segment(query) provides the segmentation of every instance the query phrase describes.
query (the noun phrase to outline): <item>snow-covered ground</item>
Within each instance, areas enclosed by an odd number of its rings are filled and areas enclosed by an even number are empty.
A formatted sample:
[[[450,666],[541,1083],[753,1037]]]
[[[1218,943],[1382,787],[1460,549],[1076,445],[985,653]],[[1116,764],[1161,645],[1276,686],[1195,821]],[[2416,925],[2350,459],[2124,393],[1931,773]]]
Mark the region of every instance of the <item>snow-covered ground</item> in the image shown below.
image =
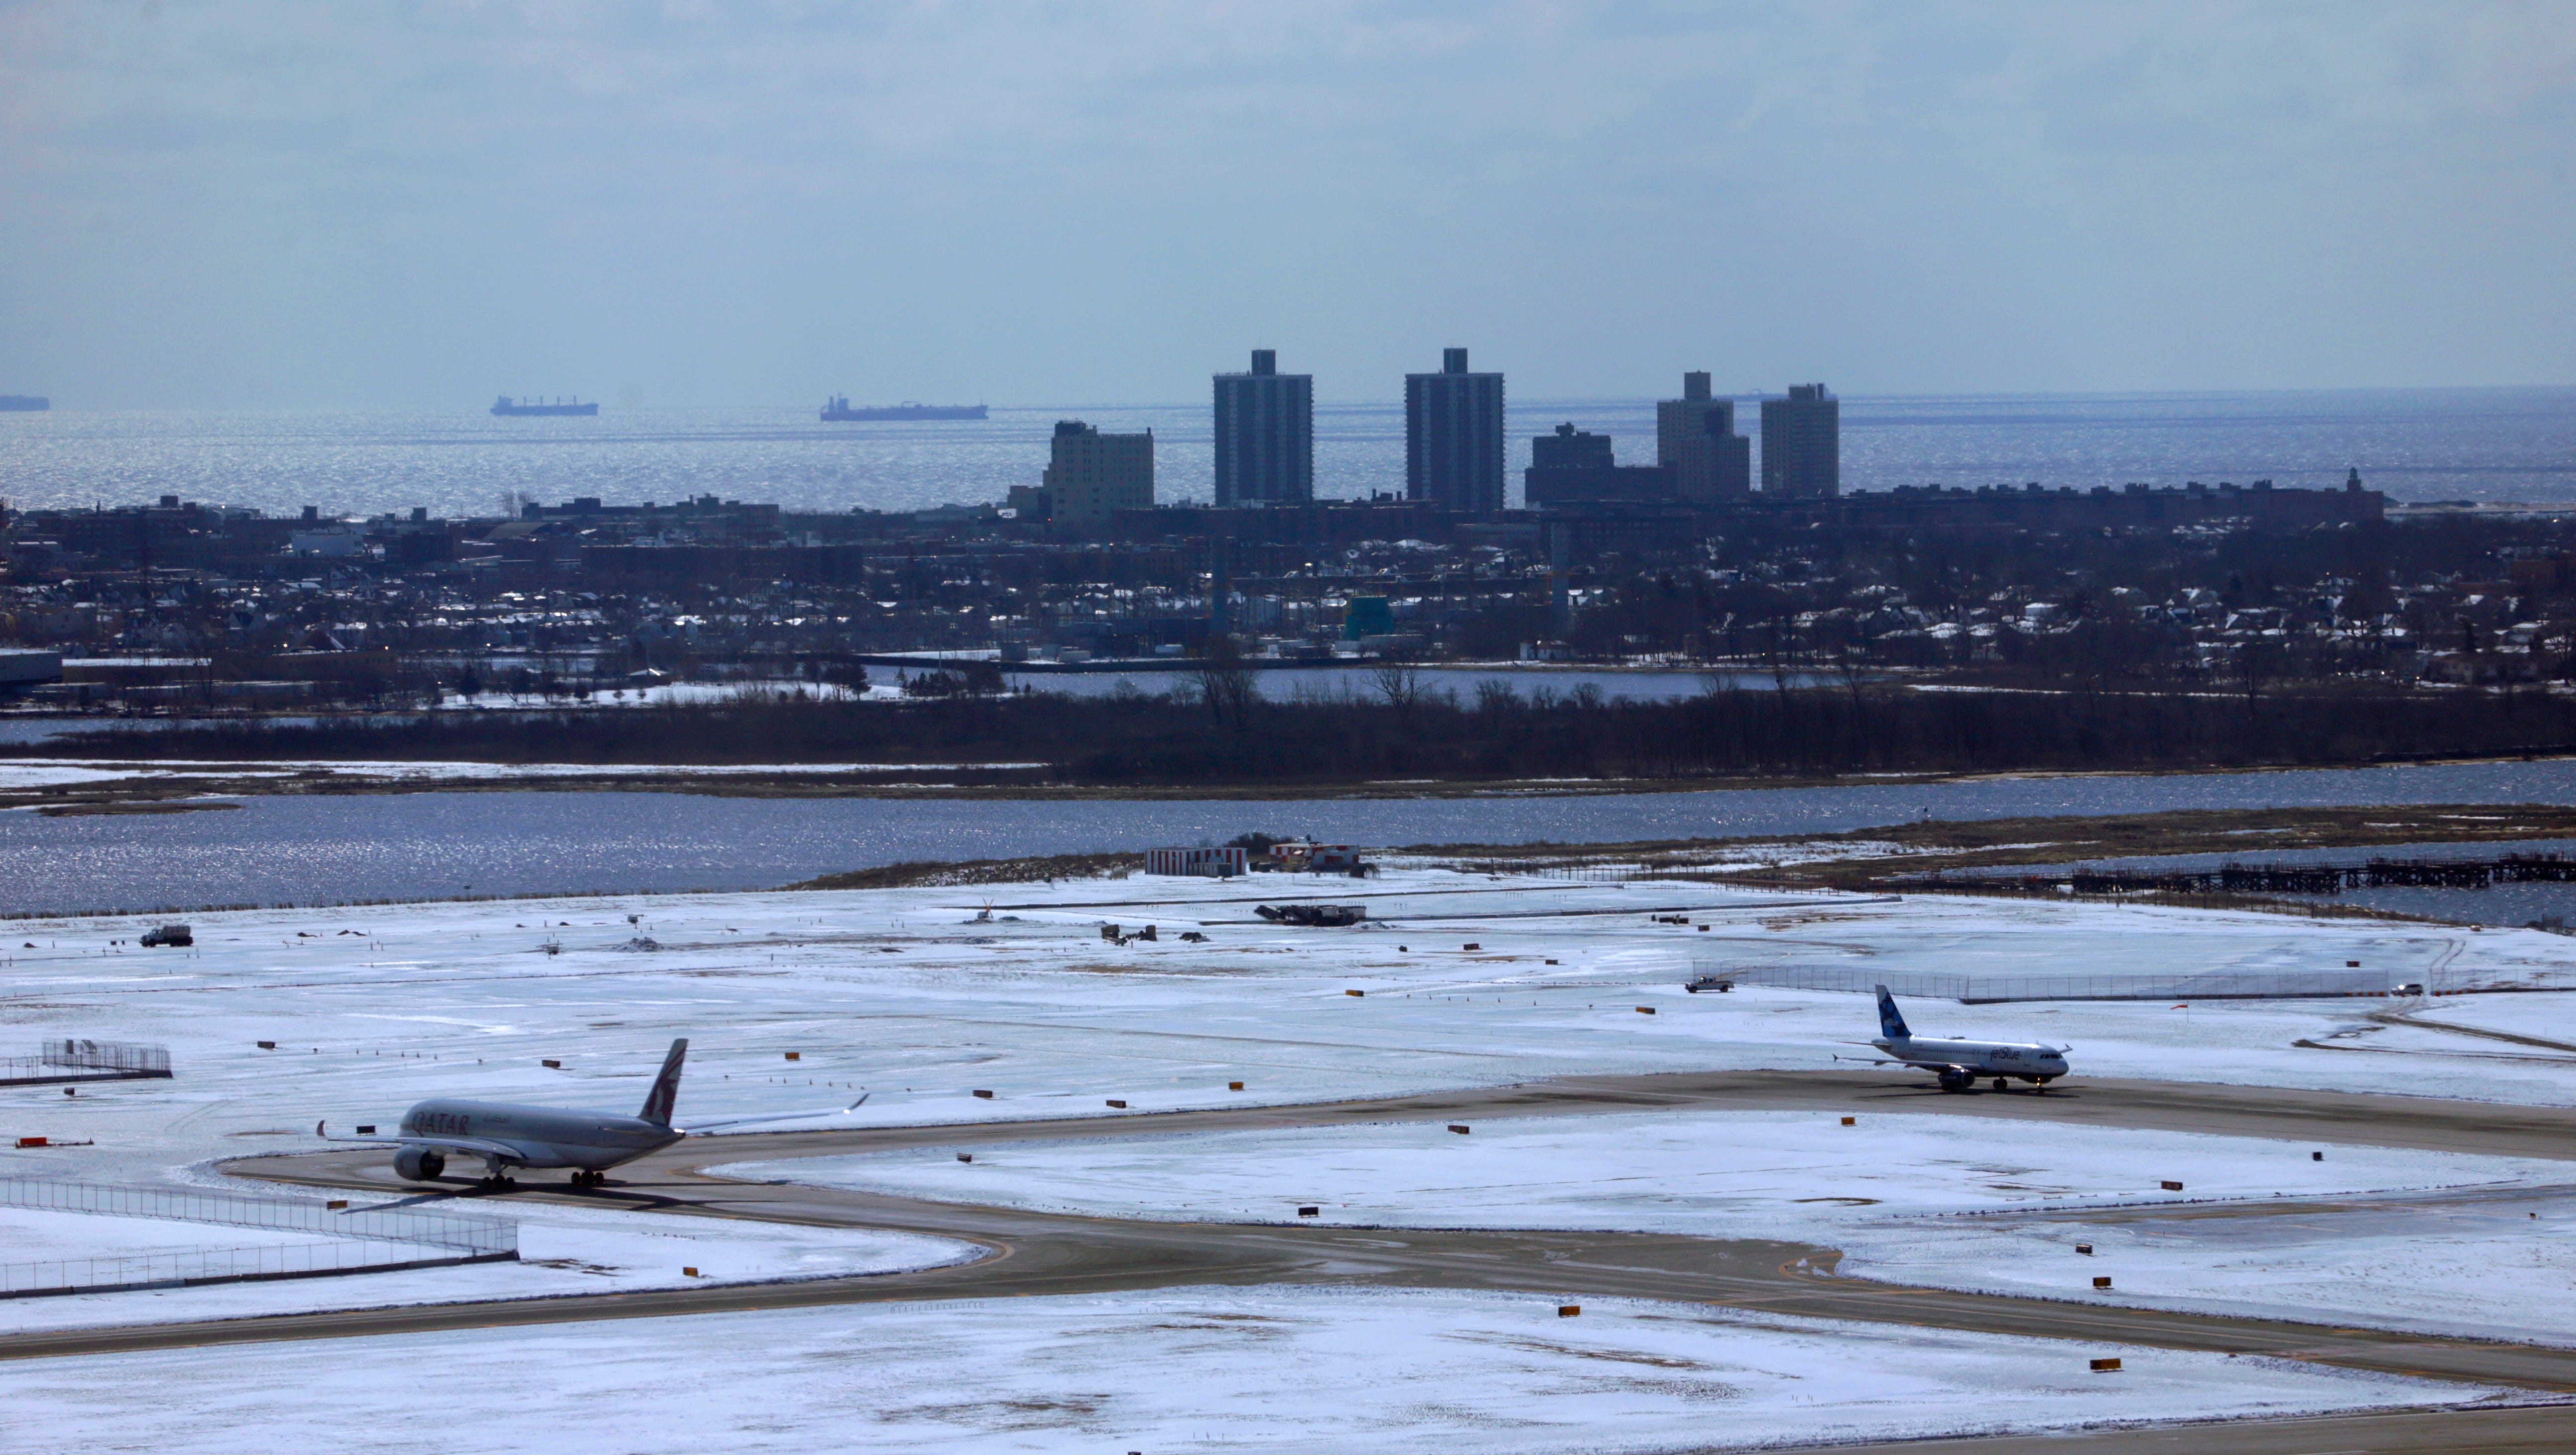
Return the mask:
[[[2552,994],[2441,998],[2419,1007],[2405,1007],[2410,1018],[2431,1025],[2448,1025],[2503,1032],[2576,1047],[2576,997]],[[2443,1043],[2457,1048],[2548,1055],[2550,1048],[2493,1043],[2481,1048],[2456,1038]]]
[[[662,707],[686,705],[718,705],[741,701],[758,701],[800,695],[816,701],[916,701],[900,685],[903,679],[933,673],[971,657],[927,657],[911,667],[880,666],[871,670],[871,684],[861,690],[800,679],[672,681],[596,689],[585,693],[548,695],[487,690],[470,696],[452,691],[441,695],[439,709],[532,711],[559,710],[576,704],[591,707]]]
[[[1699,1112],[1485,1121],[1461,1137],[1429,1122],[982,1146],[968,1165],[937,1149],[734,1165],[725,1174],[930,1198],[1123,1217],[1434,1227],[1607,1229],[1811,1243],[1845,1251],[1840,1272],[1884,1281],[2256,1316],[2576,1344],[2576,1312],[2565,1297],[2576,1270],[2576,1163],[1911,1114],[1863,1114],[1852,1128],[1820,1113]],[[2335,1205],[2355,1194],[2422,1194],[2362,1213]],[[2112,1294],[2090,1289],[2093,1275],[2113,1276]]]
[[[986,1145],[968,1165],[943,1148],[733,1165],[712,1170],[752,1180],[780,1179],[938,1200],[1153,1219],[1351,1223],[1390,1226],[1615,1229],[1715,1237],[1816,1238],[1848,1225],[2030,1207],[2132,1208],[2404,1190],[2491,1188],[2576,1182],[2576,1163],[2341,1146],[2317,1162],[2308,1143],[1922,1114],[1862,1114],[1851,1128],[1820,1112],[1686,1112],[1479,1121],[1463,1136],[1434,1121]],[[1318,1220],[1296,1217],[1299,1205],[1321,1207]]]
[[[477,902],[197,915],[191,950],[135,949],[148,917],[16,921],[0,931],[0,1009],[25,1055],[47,1036],[167,1043],[175,1080],[0,1090],[0,1174],[147,1177],[215,1155],[302,1147],[314,1122],[384,1123],[431,1094],[632,1110],[672,1036],[693,1038],[681,1121],[859,1126],[1100,1114],[1111,1097],[1136,1109],[1330,1100],[1594,1073],[1829,1066],[1877,1028],[1866,996],[1747,987],[1727,995],[1681,993],[1694,970],[1770,966],[2020,973],[2077,965],[2103,973],[2385,967],[2393,978],[2576,984],[2576,939],[2536,932],[1984,899],[1794,897],[1689,884],[1547,885],[1420,871],[1359,885],[1133,878],[1000,887]],[[1917,1031],[2072,1043],[2075,1073],[2576,1104],[2576,1056],[2489,1057],[2529,1049],[2426,1030],[2423,1050],[2367,1055],[2316,1049],[2389,1000],[1907,1004]],[[1360,930],[1299,929],[1255,919],[1252,901],[1287,897],[1366,902],[1375,920]],[[2506,1021],[2576,1003],[2550,994],[2436,1000],[2444,1016],[2472,1006]],[[1155,942],[1102,940],[1101,923],[1157,926]],[[12,1151],[26,1135],[97,1146]],[[1653,923],[1654,912],[1678,912],[1711,929]]]
[[[268,1344],[0,1363],[0,1436],[27,1455],[105,1448],[171,1448],[211,1454],[341,1446],[358,1429],[373,1452],[634,1451],[911,1450],[971,1455],[1034,1450],[1599,1452],[1752,1447],[2071,1428],[2182,1417],[2267,1416],[2465,1402],[2489,1392],[2262,1359],[1784,1318],[1646,1301],[1593,1301],[1565,1319],[1549,1297],[1435,1292],[1210,1288],[1178,1293],[877,1305],[340,1340],[321,1357],[309,1343]],[[2119,1356],[2119,1373],[2091,1373],[2089,1358]]]
[[[148,1217],[115,1216],[47,1209],[0,1206],[0,1262],[9,1264],[165,1252],[204,1247],[279,1246],[319,1241],[314,1233],[302,1230],[210,1225]],[[0,1319],[4,1319],[8,1304],[0,1302]]]
[[[494,1199],[439,1204],[518,1222],[520,1261],[185,1288],[0,1300],[0,1333],[248,1317],[253,1315],[851,1276],[944,1265],[980,1257],[983,1250],[961,1241],[894,1232],[819,1228],[732,1219],[678,1217]],[[0,1254],[0,1262],[74,1258],[175,1247],[315,1242],[315,1234],[119,1217],[100,1217],[0,1208],[0,1239],[15,1239],[21,1218],[62,1220],[43,1225],[49,1252]],[[300,1196],[294,1190],[266,1187],[275,1196]],[[447,1256],[450,1250],[423,1249],[423,1257]]]
[[[2576,986],[2576,939],[2542,933],[2026,901],[1783,895],[1682,883],[1569,884],[1400,869],[1367,883],[1129,878],[981,888],[506,901],[198,915],[189,951],[134,949],[145,917],[11,922],[0,935],[0,1056],[64,1035],[169,1044],[178,1075],[166,1081],[0,1089],[0,1174],[152,1182],[231,1154],[310,1148],[314,1122],[384,1124],[433,1094],[633,1111],[672,1036],[693,1040],[680,1121],[755,1130],[1099,1115],[1112,1097],[1137,1110],[1378,1096],[1580,1074],[1752,1067],[1827,1068],[1876,1028],[1865,996],[1753,988],[1693,997],[1679,987],[1694,970],[1769,966],[1997,973],[2313,970],[2358,960],[2397,979]],[[1917,1031],[2073,1042],[2076,1073],[2429,1094],[2576,1105],[2576,1058],[2428,1030],[2382,1055],[2321,1050],[2389,1001],[1907,1004]],[[416,1274],[444,1289],[602,1287],[603,1275],[534,1265]],[[1368,904],[1365,929],[1299,929],[1258,920],[1252,903],[1290,897]],[[599,1241],[595,1258],[568,1240],[560,1256],[665,1276],[722,1260]],[[2240,1172],[2159,1171],[2191,1186],[2258,1188],[2264,1155],[2247,1152]],[[1684,1200],[1706,1191],[1677,1156],[1635,1190]],[[2506,1018],[2562,997],[2517,995],[2435,1001]],[[1154,942],[1103,940],[1102,923],[1158,927]],[[2027,1129],[1981,1117],[1972,1136],[2007,1143]],[[31,1134],[94,1146],[12,1149]],[[2094,1157],[2070,1169],[2145,1174]]]
[[[2429,1333],[2576,1347],[2576,1314],[2567,1295],[2576,1282],[2576,1189],[2563,1184],[2514,1195],[2392,1199],[2370,1207],[2294,1203],[2262,1215],[2052,1215],[1882,1224],[1838,1233],[1830,1240],[1847,1250],[1841,1273],[1902,1284]],[[2092,1275],[2113,1278],[2109,1293],[2089,1288]]]

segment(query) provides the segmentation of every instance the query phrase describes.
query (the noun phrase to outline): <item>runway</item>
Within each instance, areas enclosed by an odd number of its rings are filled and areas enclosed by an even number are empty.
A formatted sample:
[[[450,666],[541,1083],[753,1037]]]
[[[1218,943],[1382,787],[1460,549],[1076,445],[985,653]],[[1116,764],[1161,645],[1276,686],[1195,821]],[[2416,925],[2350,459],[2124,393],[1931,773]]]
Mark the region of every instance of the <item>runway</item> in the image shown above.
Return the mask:
[[[553,1174],[530,1174],[510,1196],[656,1211],[921,1232],[975,1242],[991,1251],[982,1261],[864,1278],[296,1315],[0,1337],[0,1359],[851,1303],[1275,1283],[1517,1290],[1568,1303],[1592,1296],[1697,1302],[1783,1314],[2282,1357],[2344,1367],[2516,1387],[2537,1401],[2576,1397],[2576,1350],[1906,1287],[1835,1277],[1835,1249],[1782,1242],[1583,1232],[1468,1232],[1117,1220],[981,1207],[706,1176],[707,1165],[897,1149],[1404,1120],[1474,1123],[1478,1119],[1696,1108],[1857,1115],[1988,1116],[2304,1141],[2576,1160],[2576,1109],[2139,1081],[2077,1080],[2046,1093],[1943,1095],[1904,1073],[1761,1071],[1568,1078],[1481,1090],[1369,1101],[1048,1120],[693,1138],[620,1169],[607,1189],[574,1194]],[[2576,1449],[2576,1404],[2103,1432],[2072,1437],[1905,1442],[1905,1452],[2106,1452],[2208,1450],[2263,1455],[2347,1451]],[[380,1149],[247,1158],[228,1167],[242,1176],[383,1193],[401,1192]]]

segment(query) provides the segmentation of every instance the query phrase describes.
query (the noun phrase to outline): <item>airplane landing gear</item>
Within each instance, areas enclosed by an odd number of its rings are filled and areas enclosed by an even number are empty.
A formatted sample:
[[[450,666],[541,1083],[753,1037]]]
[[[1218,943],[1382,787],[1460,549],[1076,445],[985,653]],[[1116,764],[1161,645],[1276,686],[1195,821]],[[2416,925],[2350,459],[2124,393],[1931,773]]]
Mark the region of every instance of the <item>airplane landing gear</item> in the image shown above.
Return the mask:
[[[1997,1092],[2003,1092],[2009,1090],[2009,1084],[2007,1079],[2003,1077],[1996,1077],[1993,1081],[1992,1089]]]
[[[605,1181],[605,1173],[597,1170],[575,1170],[570,1176],[570,1185],[577,1188],[588,1188],[602,1186]]]

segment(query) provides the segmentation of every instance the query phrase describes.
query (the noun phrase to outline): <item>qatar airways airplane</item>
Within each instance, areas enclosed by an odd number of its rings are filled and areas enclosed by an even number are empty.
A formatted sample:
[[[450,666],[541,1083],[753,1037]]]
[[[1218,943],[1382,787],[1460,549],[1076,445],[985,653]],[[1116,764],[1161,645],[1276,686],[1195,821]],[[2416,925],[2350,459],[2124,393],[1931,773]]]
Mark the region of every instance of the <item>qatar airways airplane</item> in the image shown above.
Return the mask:
[[[507,1188],[512,1168],[570,1168],[573,1186],[599,1186],[608,1170],[682,1140],[688,1134],[670,1124],[688,1040],[674,1040],[639,1112],[634,1116],[441,1098],[422,1101],[406,1112],[393,1138],[330,1138],[318,1122],[315,1135],[326,1140],[394,1148],[393,1169],[406,1181],[431,1181],[442,1176],[449,1156],[482,1158],[486,1187]]]

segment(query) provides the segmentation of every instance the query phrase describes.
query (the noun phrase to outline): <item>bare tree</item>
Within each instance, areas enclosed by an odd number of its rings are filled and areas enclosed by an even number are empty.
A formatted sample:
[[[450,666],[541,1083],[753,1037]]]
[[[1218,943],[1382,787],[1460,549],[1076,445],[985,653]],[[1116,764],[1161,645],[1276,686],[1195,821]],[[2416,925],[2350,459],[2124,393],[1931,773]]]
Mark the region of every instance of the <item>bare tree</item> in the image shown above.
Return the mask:
[[[2282,674],[2282,653],[2279,647],[2268,640],[2253,638],[2239,646],[2234,663],[2235,675],[2241,685],[2249,714],[2257,709],[2262,691],[2267,684]]]
[[[1231,637],[1211,636],[1202,650],[1192,678],[1202,704],[1220,724],[1243,725],[1259,697],[1254,669],[1244,664]]]
[[[1372,671],[1372,685],[1387,705],[1401,712],[1409,712],[1420,700],[1422,691],[1420,674],[1411,664],[1390,660],[1379,663]]]

